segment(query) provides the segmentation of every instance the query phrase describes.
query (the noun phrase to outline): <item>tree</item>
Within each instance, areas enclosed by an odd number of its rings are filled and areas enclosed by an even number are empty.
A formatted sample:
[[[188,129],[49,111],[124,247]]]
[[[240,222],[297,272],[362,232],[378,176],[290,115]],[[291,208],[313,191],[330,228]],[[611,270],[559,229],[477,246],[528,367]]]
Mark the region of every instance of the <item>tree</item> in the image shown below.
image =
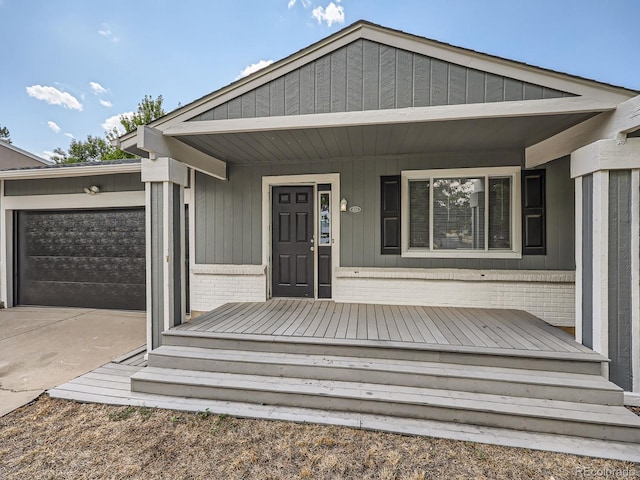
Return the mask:
[[[67,151],[57,147],[51,159],[56,163],[76,163],[93,162],[136,157],[115,147],[110,143],[121,134],[115,128],[111,131],[105,132],[105,138],[89,135],[85,141],[73,139]],[[131,117],[121,116],[120,123],[127,133],[134,130],[140,125],[145,125],[165,114],[162,106],[163,100],[161,95],[154,100],[151,96],[145,95],[144,99],[138,104],[137,111]]]
[[[165,115],[165,112],[162,105],[163,101],[162,95],[160,95],[154,100],[151,96],[145,95],[142,101],[138,104],[136,113],[130,118],[123,116],[120,117],[120,122],[127,133],[131,132],[141,125],[145,125],[158,118]]]
[[[10,136],[10,132],[9,132],[8,128],[0,125],[0,141],[10,144],[12,143]]]
[[[96,162],[104,160],[111,160],[123,158],[133,158],[133,156],[114,147],[107,139],[95,136],[89,135],[85,141],[73,139],[71,142],[67,152],[64,151],[60,148],[56,148],[52,157],[55,163],[64,163],[66,164],[75,163]]]

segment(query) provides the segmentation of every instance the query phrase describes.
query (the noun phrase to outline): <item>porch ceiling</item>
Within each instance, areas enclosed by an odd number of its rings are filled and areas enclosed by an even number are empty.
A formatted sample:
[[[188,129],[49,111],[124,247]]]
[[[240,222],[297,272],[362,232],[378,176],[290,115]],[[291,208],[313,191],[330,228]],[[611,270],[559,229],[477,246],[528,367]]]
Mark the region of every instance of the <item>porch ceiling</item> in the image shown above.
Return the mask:
[[[513,117],[382,124],[314,128],[304,128],[225,133],[181,135],[174,138],[209,155],[232,164],[249,164],[283,162],[291,163],[357,156],[390,155],[459,151],[523,149],[548,138],[597,114],[597,111],[561,114]]]

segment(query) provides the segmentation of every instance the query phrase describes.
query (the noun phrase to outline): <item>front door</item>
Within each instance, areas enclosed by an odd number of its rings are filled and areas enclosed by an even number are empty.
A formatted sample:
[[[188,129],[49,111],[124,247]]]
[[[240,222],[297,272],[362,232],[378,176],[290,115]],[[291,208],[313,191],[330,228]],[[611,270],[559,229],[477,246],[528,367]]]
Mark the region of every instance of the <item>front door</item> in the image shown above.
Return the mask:
[[[272,189],[272,297],[314,297],[314,218],[313,186],[279,186]]]

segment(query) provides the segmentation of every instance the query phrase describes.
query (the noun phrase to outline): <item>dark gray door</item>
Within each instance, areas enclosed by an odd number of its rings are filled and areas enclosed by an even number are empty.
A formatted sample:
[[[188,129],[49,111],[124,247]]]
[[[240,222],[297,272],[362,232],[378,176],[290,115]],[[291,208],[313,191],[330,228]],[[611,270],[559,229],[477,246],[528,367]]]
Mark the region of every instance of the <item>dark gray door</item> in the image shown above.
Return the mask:
[[[145,213],[143,208],[131,209],[45,211],[19,211],[16,216],[15,258],[16,262],[16,303],[20,305],[38,305],[137,310],[145,310]]]
[[[280,297],[314,297],[314,287],[313,198],[313,187],[303,186],[273,187],[272,195],[272,295]]]

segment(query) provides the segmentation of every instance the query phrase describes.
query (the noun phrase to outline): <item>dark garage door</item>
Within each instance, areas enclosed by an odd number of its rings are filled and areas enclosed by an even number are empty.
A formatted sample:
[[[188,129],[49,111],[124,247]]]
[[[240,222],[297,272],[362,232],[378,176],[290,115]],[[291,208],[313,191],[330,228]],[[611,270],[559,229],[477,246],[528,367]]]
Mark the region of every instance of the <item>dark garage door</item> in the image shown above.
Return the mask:
[[[131,209],[42,211],[21,211],[16,213],[16,270],[16,304],[21,305],[41,305],[136,310],[145,310],[145,213],[143,208]]]

